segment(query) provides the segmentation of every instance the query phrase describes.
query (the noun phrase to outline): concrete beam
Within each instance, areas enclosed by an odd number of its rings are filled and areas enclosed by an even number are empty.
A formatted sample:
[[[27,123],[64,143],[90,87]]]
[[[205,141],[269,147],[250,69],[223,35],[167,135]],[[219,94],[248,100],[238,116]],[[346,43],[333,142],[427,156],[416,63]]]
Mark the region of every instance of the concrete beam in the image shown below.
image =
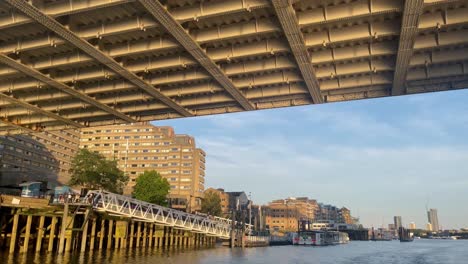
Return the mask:
[[[65,123],[74,127],[80,128],[85,127],[85,126],[69,119],[45,110],[37,106],[30,104],[18,99],[0,92],[0,99],[3,99],[10,102],[11,103],[22,107],[38,113],[56,120]]]
[[[406,93],[406,86],[405,88],[407,74],[413,52],[414,45],[418,31],[418,25],[420,16],[423,10],[424,0],[406,0],[405,2],[401,27],[399,44],[392,89],[392,95],[401,95]]]
[[[148,93],[179,113],[184,116],[194,116],[188,110],[182,107],[161,93],[154,87],[141,79],[141,78],[129,71],[123,66],[83,39],[78,36],[63,25],[51,17],[45,14],[35,7],[23,0],[5,0],[9,4],[24,13],[37,22],[53,32],[81,50],[88,55],[101,63],[122,77]]]
[[[137,122],[137,120],[122,113],[106,105],[99,102],[87,95],[68,86],[53,79],[38,71],[12,59],[6,55],[0,54],[0,62],[21,72],[43,83],[55,88],[68,94],[80,100],[96,107],[108,113],[128,122]]]
[[[143,0],[138,0],[144,7],[160,24],[170,34],[185,48],[187,52],[191,54],[200,65],[207,70],[214,79],[246,110],[255,110],[254,106],[250,103],[242,92],[238,90],[229,78],[211,58],[207,54],[200,46],[179,23],[166,9],[159,1]]]
[[[323,99],[321,93],[319,83],[315,74],[315,71],[312,65],[310,55],[307,49],[304,38],[299,26],[295,11],[289,0],[272,0],[273,5],[278,19],[283,29],[285,35],[291,48],[291,50],[295,58],[313,101],[316,104],[323,103]]]
[[[38,131],[36,131],[31,129],[31,128],[17,124],[8,120],[4,118],[0,117],[0,123],[3,123],[7,125],[8,126],[13,127],[22,131],[24,131],[28,133],[34,133]]]

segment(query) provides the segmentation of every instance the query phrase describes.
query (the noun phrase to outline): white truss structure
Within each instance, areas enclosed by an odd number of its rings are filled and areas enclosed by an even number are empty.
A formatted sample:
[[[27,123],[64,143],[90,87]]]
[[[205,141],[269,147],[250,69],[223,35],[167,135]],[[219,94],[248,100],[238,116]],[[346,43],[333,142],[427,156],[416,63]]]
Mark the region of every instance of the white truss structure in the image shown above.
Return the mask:
[[[93,208],[98,211],[131,218],[139,221],[150,222],[196,233],[200,233],[208,235],[228,239],[230,235],[232,224],[232,220],[218,217],[207,217],[191,214],[157,205],[145,202],[125,196],[103,191],[88,191],[87,198],[92,197]],[[249,232],[253,225],[246,224],[246,232]]]

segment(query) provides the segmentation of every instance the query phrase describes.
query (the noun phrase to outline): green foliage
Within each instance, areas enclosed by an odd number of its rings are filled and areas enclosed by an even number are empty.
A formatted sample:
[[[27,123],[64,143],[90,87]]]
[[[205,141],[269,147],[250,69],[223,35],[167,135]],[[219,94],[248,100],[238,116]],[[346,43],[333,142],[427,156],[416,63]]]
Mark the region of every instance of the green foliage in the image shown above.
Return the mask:
[[[164,178],[156,171],[152,170],[153,171],[146,171],[137,178],[136,183],[134,187],[133,195],[136,199],[163,206],[167,206],[167,196],[170,189],[170,185],[168,181]]]
[[[75,156],[72,161],[71,170],[72,175],[69,184],[72,185],[80,185],[92,189],[102,189],[116,193],[122,193],[124,187],[129,178],[119,169],[118,169],[116,160],[106,160],[104,156],[98,153],[92,152],[86,149],[81,149]]]
[[[215,216],[221,216],[222,212],[221,203],[221,199],[217,193],[212,191],[209,191],[204,194],[204,198],[202,202],[201,211],[203,213],[204,213]]]

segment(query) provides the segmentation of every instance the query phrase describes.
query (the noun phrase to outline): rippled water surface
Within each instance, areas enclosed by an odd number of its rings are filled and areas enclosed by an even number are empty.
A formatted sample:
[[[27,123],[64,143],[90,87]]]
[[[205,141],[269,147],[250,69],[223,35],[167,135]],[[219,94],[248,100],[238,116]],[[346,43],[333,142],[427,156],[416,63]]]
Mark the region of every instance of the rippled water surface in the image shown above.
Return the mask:
[[[323,264],[387,264],[391,263],[404,264],[468,264],[468,241],[430,240],[418,240],[411,243],[401,243],[397,241],[385,242],[352,242],[346,245],[323,247],[287,246],[241,249],[231,249],[223,247],[194,250],[188,250],[176,249],[168,250],[152,249],[114,250],[71,255],[58,256],[50,254],[27,254],[29,255],[19,254],[12,256],[4,253],[0,254],[0,263],[38,263],[42,264],[53,263],[121,263],[140,264],[149,263],[188,264],[195,263],[230,263],[234,264],[243,263],[300,263]]]

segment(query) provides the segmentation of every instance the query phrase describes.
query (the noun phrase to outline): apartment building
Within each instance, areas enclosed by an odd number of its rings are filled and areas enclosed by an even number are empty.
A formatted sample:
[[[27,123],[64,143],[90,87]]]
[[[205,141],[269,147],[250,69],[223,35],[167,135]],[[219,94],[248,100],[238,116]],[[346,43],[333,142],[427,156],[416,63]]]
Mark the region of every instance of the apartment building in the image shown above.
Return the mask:
[[[0,136],[0,186],[14,186],[24,181],[47,181],[49,189],[57,185],[67,184],[70,179],[70,171],[71,161],[78,149],[79,143],[79,131],[75,130],[65,130],[61,131],[41,132],[32,134],[14,135]]]
[[[269,226],[270,230],[278,232],[289,232],[298,230],[298,224],[299,220],[308,220],[313,221],[315,214],[317,206],[316,200],[313,200],[306,197],[300,197],[296,198],[292,197],[285,199],[275,200],[269,203],[265,208],[265,223]]]
[[[222,211],[222,216],[225,217],[230,217],[229,197],[229,194],[224,191],[224,189],[220,188],[217,189],[213,188],[209,188],[205,190],[205,193],[212,192],[216,193],[220,198],[220,202]]]
[[[171,187],[169,197],[171,207],[183,210],[191,211],[200,210],[204,189],[205,167],[205,152],[197,147],[193,137],[186,135],[176,135],[172,127],[159,127],[146,123],[106,126],[95,128],[85,128],[81,130],[80,148],[85,148],[102,154],[109,159],[117,159],[119,168],[131,179],[124,190],[124,194],[130,195],[136,182],[137,177],[145,171],[150,170],[156,170],[169,181]]]

